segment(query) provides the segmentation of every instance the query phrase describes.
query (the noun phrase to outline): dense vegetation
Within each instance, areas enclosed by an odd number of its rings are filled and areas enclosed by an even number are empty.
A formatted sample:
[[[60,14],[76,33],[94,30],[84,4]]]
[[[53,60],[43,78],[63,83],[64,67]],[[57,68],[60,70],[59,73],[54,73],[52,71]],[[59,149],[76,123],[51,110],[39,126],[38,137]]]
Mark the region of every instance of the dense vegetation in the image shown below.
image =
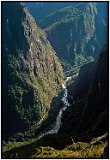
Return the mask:
[[[8,142],[3,149],[3,158],[106,158],[108,157],[107,153],[107,144],[108,146],[107,138],[108,134],[107,133],[99,137],[97,137],[93,139],[89,142],[74,142],[67,146],[61,149],[57,148],[53,148],[51,145],[52,143],[51,141],[53,140],[55,144],[54,145],[58,143],[58,144],[60,143],[55,136],[51,137],[51,136],[46,137],[46,139],[42,138],[44,139],[40,141],[38,141],[35,139],[30,140],[22,142]],[[57,141],[54,141],[54,137],[55,139]],[[61,142],[63,142],[62,140]]]
[[[72,67],[76,67],[80,65],[90,61],[100,53],[100,50],[106,41],[107,35],[107,17],[107,12],[106,14],[107,9],[107,5],[106,3],[102,5],[101,3],[82,3],[80,2],[79,4],[74,2],[62,3],[50,3],[50,5],[47,1],[47,3],[43,3],[41,4],[39,3],[35,4],[31,3],[25,3],[28,7],[30,12],[35,18],[41,28],[43,28],[47,35],[48,40],[50,41],[58,56],[61,60],[63,65],[64,70],[70,69],[72,65]],[[43,13],[44,11],[45,15]],[[45,7],[42,6],[44,5]],[[104,10],[103,12],[101,11]],[[100,25],[100,30],[99,28]],[[68,68],[67,66],[68,63]]]
[[[107,33],[107,3],[86,3],[82,2],[66,3],[33,2],[22,4],[18,2],[2,2],[2,33],[3,37],[2,54],[2,77],[3,93],[2,108],[2,158],[54,158],[108,158],[108,121],[109,117],[108,92],[109,87],[108,82],[109,63],[108,62],[109,57],[108,52]],[[44,134],[52,130],[57,122],[58,114],[60,113],[60,127],[58,132],[51,132],[51,134]],[[68,102],[69,105],[65,105],[64,101]],[[102,13],[102,9],[105,9],[106,11]],[[61,99],[66,97],[66,101]],[[34,17],[34,18],[29,14],[31,13]],[[60,112],[62,108],[63,112]],[[42,28],[41,30],[38,25]]]
[[[62,67],[59,60],[49,42],[46,38],[45,34],[36,24],[34,20],[25,7],[20,5],[19,3],[3,3],[3,14],[2,12],[3,23],[2,27],[3,33],[3,82],[4,86],[3,95],[3,135],[4,137],[14,132],[20,131],[32,126],[33,125],[38,123],[43,120],[47,116],[53,97],[58,95],[61,90],[62,85],[63,81],[63,76]]]

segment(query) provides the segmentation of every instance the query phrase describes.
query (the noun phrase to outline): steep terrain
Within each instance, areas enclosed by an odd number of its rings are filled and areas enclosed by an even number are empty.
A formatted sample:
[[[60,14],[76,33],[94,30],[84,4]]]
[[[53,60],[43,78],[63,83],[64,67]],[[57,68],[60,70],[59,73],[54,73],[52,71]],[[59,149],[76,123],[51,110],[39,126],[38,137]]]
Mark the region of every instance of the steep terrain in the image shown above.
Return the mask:
[[[19,158],[17,159],[28,158],[108,158],[108,134],[109,124],[108,126],[109,116],[108,91],[109,85],[108,78],[109,66],[108,59],[109,59],[107,39],[107,3],[101,3],[70,2],[66,3],[56,2],[51,3],[47,2],[41,2],[25,3],[36,20],[36,22],[23,4],[16,2],[3,2],[2,7],[2,87],[2,158]],[[63,70],[64,68],[67,78],[63,74]],[[104,42],[106,44],[103,49]],[[42,28],[41,30],[38,25]]]
[[[52,98],[56,96],[61,90],[62,85],[63,81],[63,76],[62,67],[58,58],[55,52],[47,39],[45,34],[36,24],[33,18],[28,12],[26,8],[22,5],[18,3],[12,3],[4,2],[2,5],[2,33],[3,39],[2,56],[3,54],[2,63],[2,67],[3,78],[2,82],[3,86],[3,104],[2,108],[3,114],[2,118],[3,128],[3,137],[9,136],[11,134],[25,129],[29,127],[42,121],[46,117],[51,105]]]
[[[62,122],[62,126],[59,132],[62,133],[68,134],[68,133],[76,140],[87,141],[96,136],[103,134],[108,131],[108,108],[109,110],[108,103],[108,65],[108,50],[102,52],[92,64],[87,64],[81,69],[78,77],[75,82],[68,87],[70,98],[71,105],[66,111],[63,115]]]
[[[26,5],[28,6],[29,10],[34,17],[38,20],[39,26],[44,29],[48,37],[48,39],[51,43],[57,54],[59,56],[63,63],[64,69],[67,70],[67,64],[69,68],[72,65],[76,66],[75,67],[92,60],[92,58],[96,57],[99,54],[102,47],[107,40],[107,4],[99,3],[87,3],[83,2],[73,3],[58,3],[54,2],[56,3],[41,3],[43,4],[37,3],[31,4],[27,3]],[[103,7],[105,11],[102,12]],[[42,9],[42,15],[41,13],[40,15],[41,11]],[[52,6],[55,5],[55,7]],[[100,25],[100,30],[99,28]]]

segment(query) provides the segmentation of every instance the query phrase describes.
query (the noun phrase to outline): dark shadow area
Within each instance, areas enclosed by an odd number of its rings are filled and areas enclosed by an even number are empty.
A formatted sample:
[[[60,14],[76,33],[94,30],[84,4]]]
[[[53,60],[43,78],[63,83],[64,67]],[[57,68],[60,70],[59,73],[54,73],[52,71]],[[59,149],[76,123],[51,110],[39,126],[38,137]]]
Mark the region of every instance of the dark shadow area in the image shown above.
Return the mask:
[[[57,135],[49,135],[44,137],[40,140],[37,141],[30,144],[29,144],[22,146],[11,149],[3,153],[2,154],[2,158],[27,158],[25,159],[29,158],[36,153],[38,153],[39,155],[41,152],[41,157],[39,158],[42,158],[42,152],[41,148],[44,147],[54,147],[52,148],[56,149],[60,151],[62,149],[63,149],[68,146],[72,144],[74,148],[75,147],[79,146],[78,145],[78,144],[82,144],[83,145],[87,144],[86,142],[82,143],[83,142],[74,143],[74,146],[72,141],[72,140],[70,136],[71,135],[69,135],[65,137],[65,135],[61,134]],[[105,137],[101,138],[101,142],[97,139],[94,146],[95,146],[99,144],[104,143],[108,140],[108,136],[103,136]],[[104,153],[103,153],[101,158],[108,158],[108,145],[107,145],[104,150]],[[90,140],[88,144],[90,147]],[[39,152],[39,148],[40,150],[40,153]]]
[[[72,97],[76,97],[74,102],[64,113],[62,119],[62,125],[59,131],[59,133],[71,134],[71,135],[75,141],[89,141],[91,138],[99,136],[103,134],[109,130],[109,89],[108,91],[109,85],[109,72],[108,54],[108,50],[106,50],[99,55],[92,65],[92,69],[86,70],[86,72],[84,72],[84,67],[79,71],[83,73],[79,73],[78,83],[75,84],[68,87],[69,93]]]
[[[48,117],[46,119],[41,125],[39,129],[37,129],[36,134],[37,137],[41,132],[45,132],[49,130],[53,127],[53,125],[55,122],[58,114],[60,110],[63,106],[64,105],[61,99],[63,95],[63,91],[64,93],[63,89],[58,95],[58,96],[53,98],[52,100],[48,114]]]

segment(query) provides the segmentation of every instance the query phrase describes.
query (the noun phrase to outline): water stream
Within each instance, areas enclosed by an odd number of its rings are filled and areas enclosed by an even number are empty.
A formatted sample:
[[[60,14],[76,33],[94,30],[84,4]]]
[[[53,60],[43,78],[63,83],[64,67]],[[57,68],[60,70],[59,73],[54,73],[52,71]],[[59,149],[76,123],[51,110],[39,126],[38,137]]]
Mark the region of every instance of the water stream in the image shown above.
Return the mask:
[[[54,127],[50,130],[44,133],[42,133],[39,137],[38,135],[38,139],[39,139],[46,135],[50,134],[54,134],[58,133],[59,130],[61,125],[61,122],[63,111],[65,111],[68,106],[70,106],[70,105],[67,99],[68,95],[68,91],[66,87],[66,85],[67,81],[71,78],[69,77],[62,86],[64,91],[62,99],[61,99],[63,103],[63,106],[60,110],[56,119],[56,121]]]

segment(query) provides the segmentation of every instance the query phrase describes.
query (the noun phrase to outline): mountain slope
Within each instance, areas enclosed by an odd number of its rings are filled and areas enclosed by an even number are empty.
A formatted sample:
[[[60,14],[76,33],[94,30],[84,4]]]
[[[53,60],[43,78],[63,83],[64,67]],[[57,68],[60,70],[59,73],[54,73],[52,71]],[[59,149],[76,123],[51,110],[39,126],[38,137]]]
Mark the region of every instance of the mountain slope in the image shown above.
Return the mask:
[[[31,12],[39,23],[39,26],[44,29],[47,34],[48,38],[48,39],[51,43],[57,54],[63,62],[63,64],[65,69],[65,71],[67,67],[65,63],[67,63],[73,66],[74,65],[76,66],[82,64],[86,61],[90,61],[91,59],[95,57],[99,54],[101,49],[106,42],[107,40],[107,7],[107,3],[96,3],[76,2],[78,3],[73,2],[69,3],[56,3],[49,4],[41,3],[43,4],[38,3],[33,5],[34,4],[26,4]],[[42,14],[40,14],[40,19],[37,14],[37,13],[41,13],[40,8],[42,9]],[[50,8],[50,9],[46,11],[45,15],[42,15],[44,10],[45,13],[46,8]],[[53,11],[52,6],[53,5],[54,5],[55,4],[55,7]],[[106,11],[102,12],[103,7]],[[100,30],[99,28],[100,25]]]
[[[39,21],[44,25],[45,32],[38,27],[26,7],[17,2],[2,2],[2,32],[3,38],[2,55],[2,84],[3,88],[2,93],[3,97],[2,104],[2,158],[51,158],[108,158],[108,110],[108,87],[108,65],[109,54],[107,49],[98,55],[99,43],[95,43],[101,40],[102,46],[105,40],[100,38],[105,32],[104,25],[106,28],[105,17],[106,13],[99,15],[97,10],[101,5],[96,6],[96,3],[69,3],[61,3],[59,7],[56,1],[50,5],[55,7],[49,9],[48,2],[45,9],[44,2],[32,3],[37,5]],[[59,42],[58,47],[59,51],[61,50],[62,56],[59,52],[59,56],[62,61],[71,61],[72,68],[71,69],[71,77],[68,77],[64,82],[62,67],[59,59],[46,37],[46,32],[48,36],[53,29],[55,32],[55,36],[51,35],[53,41],[58,38]],[[95,51],[98,56],[94,61],[88,63],[86,62],[91,61],[91,54],[94,58]],[[100,23],[100,30],[95,30]],[[68,51],[68,56],[62,53],[66,51]],[[94,55],[91,49],[91,43],[94,51]],[[63,43],[62,48],[59,48],[62,42]],[[67,104],[71,104],[66,109]],[[56,30],[58,34],[56,39]],[[80,66],[85,63],[87,63],[81,67]],[[80,70],[78,75],[78,67]],[[63,85],[64,90],[61,89]],[[77,26],[73,26],[74,23]],[[70,74],[70,69],[68,75]]]
[[[58,58],[55,52],[46,37],[45,33],[39,28],[31,15],[30,15],[25,7],[19,3],[15,2],[8,3],[7,1],[2,4],[3,9],[2,12],[3,25],[2,23],[3,39],[3,46],[2,50],[3,58],[2,64],[3,68],[3,101],[3,137],[7,136],[11,134],[25,129],[34,124],[36,124],[42,120],[46,117],[49,110],[52,99],[55,96],[60,92],[63,81],[63,76],[62,67]]]
[[[89,65],[84,67],[79,71],[81,72],[79,75],[78,79],[76,79],[76,82],[69,87],[68,88],[71,99],[71,105],[63,115],[62,122],[62,126],[60,131],[58,132],[67,134],[69,133],[76,140],[80,140],[87,141],[96,136],[99,136],[107,131],[108,131],[108,108],[109,110],[108,103],[108,52],[107,50],[103,52],[97,57],[97,58],[94,63],[85,65]],[[68,123],[69,120],[69,125]]]

